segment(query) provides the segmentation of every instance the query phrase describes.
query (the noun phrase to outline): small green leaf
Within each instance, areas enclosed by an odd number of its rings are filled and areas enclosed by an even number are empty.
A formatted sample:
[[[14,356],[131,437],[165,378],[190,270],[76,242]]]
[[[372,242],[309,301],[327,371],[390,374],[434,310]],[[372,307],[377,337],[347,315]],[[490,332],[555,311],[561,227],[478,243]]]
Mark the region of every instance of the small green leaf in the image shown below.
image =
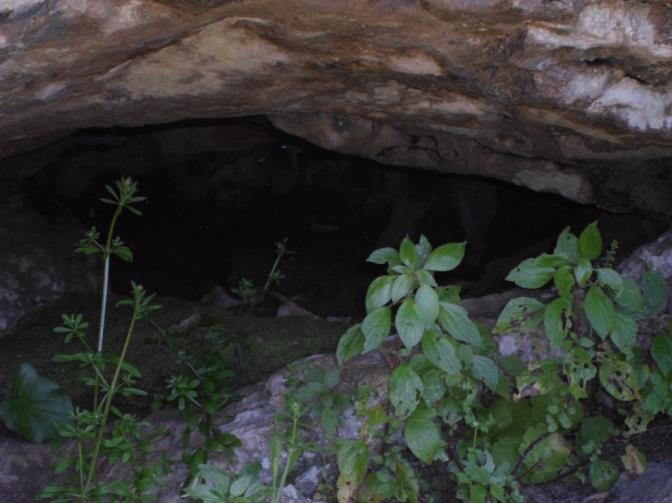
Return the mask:
[[[396,303],[404,297],[411,291],[414,282],[414,278],[412,273],[405,273],[400,275],[396,278],[392,284],[391,291],[391,299],[393,303]]]
[[[395,248],[387,247],[376,250],[369,255],[367,262],[378,264],[383,264],[387,263],[390,267],[398,265],[402,262],[400,259],[399,254]]]
[[[610,338],[616,347],[624,354],[628,356],[632,355],[632,348],[636,341],[636,337],[638,328],[636,323],[630,316],[617,312],[616,311],[610,333]]]
[[[341,337],[339,341],[336,354],[339,365],[340,365],[363,352],[365,339],[364,335],[361,329],[361,324],[357,324],[349,328]]]
[[[640,289],[632,279],[625,277],[627,278],[623,278],[623,287],[620,292],[614,296],[614,300],[626,314],[630,315],[637,320],[643,318],[648,314],[645,304],[644,298]]]
[[[537,264],[536,259],[527,259],[507,275],[506,280],[514,283],[521,288],[532,289],[540,288],[546,284],[552,279],[556,269],[552,267],[543,267]]]
[[[573,263],[577,263],[580,259],[579,242],[578,238],[571,232],[569,227],[566,227],[559,236],[553,254],[563,256]]]
[[[439,323],[453,338],[479,347],[481,343],[481,337],[477,327],[469,318],[466,310],[458,305],[445,302],[440,302]]]
[[[416,247],[407,236],[402,242],[400,247],[399,254],[402,263],[413,270],[417,268],[419,258],[417,252]]]
[[[369,459],[369,452],[367,444],[362,440],[347,440],[343,439],[339,441],[336,452],[337,464],[339,470],[338,487],[338,500],[344,502],[350,501],[350,497],[356,492],[357,488],[364,479],[368,469]]]
[[[605,492],[610,490],[617,480],[619,475],[619,471],[612,463],[599,459],[592,462],[589,469],[589,475],[591,483],[594,489],[600,492]]]
[[[618,295],[622,291],[623,287],[623,280],[621,276],[614,270],[610,268],[598,268],[597,271],[597,276],[599,284],[604,287],[609,289],[614,295]]]
[[[450,375],[460,375],[461,367],[460,361],[457,357],[454,345],[450,341],[446,336],[436,331],[426,331],[422,339],[422,343],[423,353],[434,366]]]
[[[466,242],[460,243],[452,243],[446,244],[437,248],[429,255],[423,269],[431,271],[439,271],[441,272],[450,271],[456,268],[464,258]]]
[[[420,378],[408,364],[400,364],[391,375],[389,381],[389,398],[394,407],[396,415],[403,419],[407,417],[414,412],[419,403],[419,395],[421,395],[423,390],[423,385]]]
[[[444,443],[440,432],[434,420],[435,413],[433,410],[424,408],[417,408],[414,413],[407,418],[404,430],[404,437],[407,445],[413,454],[424,463],[429,464],[436,459],[436,457],[443,447]]]
[[[593,222],[584,229],[579,237],[579,249],[582,257],[590,261],[597,259],[600,255],[602,250],[602,239],[597,226],[597,222]]]
[[[641,287],[647,309],[650,314],[658,314],[664,309],[667,304],[668,296],[668,290],[666,282],[663,276],[659,273],[650,271],[646,271],[642,276]]]
[[[519,297],[509,301],[500,314],[493,332],[499,334],[514,332],[528,333],[532,331],[536,328],[543,318],[544,304],[533,298]]]
[[[364,353],[372,351],[378,348],[384,339],[389,335],[391,327],[391,308],[387,306],[375,310],[369,313],[365,318],[362,324],[361,329],[364,335],[365,340],[364,345]]]
[[[424,329],[424,324],[418,315],[414,299],[406,299],[398,309],[395,320],[395,327],[401,340],[407,349],[412,349],[421,340]]]
[[[421,285],[416,292],[415,299],[415,304],[417,313],[426,328],[431,327],[437,319],[439,312],[439,299],[437,294],[434,289],[427,285]]]
[[[492,392],[496,391],[499,379],[499,371],[493,360],[487,357],[480,355],[474,355],[472,363],[472,369],[476,378],[483,381]]]
[[[654,337],[651,347],[651,354],[661,372],[665,375],[669,375],[672,371],[672,334],[669,333],[659,334]]]
[[[599,378],[602,385],[615,399],[622,401],[632,401],[639,398],[635,374],[631,366],[626,362],[614,360],[608,360],[602,363],[599,372]]]
[[[646,468],[647,464],[646,456],[642,452],[632,445],[628,444],[625,450],[625,454],[620,459],[625,469],[633,476],[638,476],[643,474]]]
[[[590,278],[593,272],[592,263],[588,260],[583,257],[578,263],[574,270],[574,274],[577,283],[580,288],[584,287]]]
[[[391,295],[392,285],[395,279],[395,276],[380,276],[371,283],[366,294],[366,308],[367,312],[377,309],[386,305],[391,300]]]
[[[566,266],[557,270],[554,275],[554,284],[558,291],[562,297],[570,297],[572,289],[574,285],[574,277],[571,272],[571,268]]]
[[[607,337],[614,321],[615,309],[612,301],[598,285],[592,285],[587,294],[583,304],[583,308],[590,323],[593,328],[603,340]]]
[[[550,341],[553,348],[561,348],[565,339],[565,326],[563,318],[563,312],[567,311],[570,306],[569,302],[566,298],[560,297],[551,302],[546,308],[544,312],[544,326],[546,334]]]

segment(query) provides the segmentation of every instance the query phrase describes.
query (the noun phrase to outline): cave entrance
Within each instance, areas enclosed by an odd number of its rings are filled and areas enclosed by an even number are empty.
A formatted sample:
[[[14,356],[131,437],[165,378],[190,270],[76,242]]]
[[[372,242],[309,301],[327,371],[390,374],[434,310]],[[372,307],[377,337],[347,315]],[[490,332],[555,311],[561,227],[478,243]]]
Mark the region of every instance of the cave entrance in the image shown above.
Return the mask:
[[[143,218],[124,217],[118,232],[136,253],[133,264],[116,264],[111,288],[118,293],[126,292],[131,278],[161,295],[198,300],[218,286],[230,292],[245,278],[262,286],[275,258],[275,243],[285,240],[292,253],[279,264],[284,276],[278,287],[280,294],[322,317],[361,316],[366,287],[381,269],[364,261],[373,248],[396,246],[406,234],[416,240],[422,232],[434,244],[468,240],[467,254],[463,265],[444,280],[462,285],[465,295],[481,295],[506,288],[503,278],[520,260],[550,249],[556,236],[568,224],[576,231],[597,218],[606,241],[617,239],[623,254],[661,230],[656,223],[635,215],[616,215],[547,194],[537,193],[493,180],[381,165],[369,160],[329,152],[273,128],[264,118],[195,121],[128,129],[83,130],[60,142],[44,168],[16,183],[28,204],[55,221],[66,214],[73,215],[86,227],[106,228],[110,209],[98,202],[104,186],[123,176],[133,176],[147,200]]]

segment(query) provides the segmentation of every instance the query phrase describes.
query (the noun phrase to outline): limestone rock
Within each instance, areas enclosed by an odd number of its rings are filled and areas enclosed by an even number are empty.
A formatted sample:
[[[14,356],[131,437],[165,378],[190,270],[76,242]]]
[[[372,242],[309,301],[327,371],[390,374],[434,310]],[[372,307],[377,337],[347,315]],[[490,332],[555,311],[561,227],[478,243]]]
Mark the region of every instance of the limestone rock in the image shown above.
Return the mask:
[[[155,124],[195,118],[267,115],[279,127],[330,149],[366,156],[383,163],[483,175],[615,209],[633,209],[670,219],[668,161],[672,153],[672,41],[672,12],[667,1],[621,0],[340,0],[242,0],[238,1],[138,0],[11,0],[0,4],[0,158],[45,145],[82,127]],[[15,158],[0,165],[2,176],[30,168]]]

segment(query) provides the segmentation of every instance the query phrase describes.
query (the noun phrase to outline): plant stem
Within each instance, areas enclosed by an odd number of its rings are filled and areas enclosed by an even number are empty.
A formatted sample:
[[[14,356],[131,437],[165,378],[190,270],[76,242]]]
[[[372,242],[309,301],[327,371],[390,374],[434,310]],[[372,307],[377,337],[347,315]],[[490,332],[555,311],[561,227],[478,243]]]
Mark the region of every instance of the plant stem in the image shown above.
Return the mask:
[[[123,348],[119,358],[111,384],[108,396],[106,397],[102,419],[99,429],[94,450],[90,464],[84,492],[88,492],[94,477],[100,452],[112,401],[114,396],[121,371],[134,329],[138,314],[138,301],[136,299],[131,320],[129,326]]]
[[[123,209],[123,206],[118,205],[113,215],[109,228],[105,247],[103,251],[104,261],[104,268],[101,305],[99,324],[98,341],[97,351],[102,353],[103,347],[106,315],[109,286],[109,274],[111,249],[113,236],[117,221]]]
[[[298,425],[298,418],[295,414],[293,418],[292,432],[288,452],[287,459],[279,485],[274,491],[272,503],[279,503],[282,496],[282,489],[284,488],[290,469],[290,463],[295,451],[296,438]]]

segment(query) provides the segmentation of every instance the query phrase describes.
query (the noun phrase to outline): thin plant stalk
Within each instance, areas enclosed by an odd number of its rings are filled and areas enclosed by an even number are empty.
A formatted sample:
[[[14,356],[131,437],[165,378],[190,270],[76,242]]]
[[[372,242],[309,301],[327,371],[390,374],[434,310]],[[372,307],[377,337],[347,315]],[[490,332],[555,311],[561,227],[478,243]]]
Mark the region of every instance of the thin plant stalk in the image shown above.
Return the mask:
[[[89,468],[87,479],[85,486],[85,493],[87,493],[90,487],[96,472],[97,462],[99,456],[111,406],[121,371],[135,326],[138,316],[138,300],[136,299],[131,320],[129,326],[123,348],[118,361],[115,370],[108,394],[105,399],[105,403],[101,423],[99,427],[97,438]]]
[[[113,235],[117,220],[123,210],[123,206],[118,205],[112,218],[108,232],[104,253],[104,268],[101,306],[100,313],[97,350],[100,354],[103,350],[106,316],[109,287],[109,282],[110,260],[112,245]]]

